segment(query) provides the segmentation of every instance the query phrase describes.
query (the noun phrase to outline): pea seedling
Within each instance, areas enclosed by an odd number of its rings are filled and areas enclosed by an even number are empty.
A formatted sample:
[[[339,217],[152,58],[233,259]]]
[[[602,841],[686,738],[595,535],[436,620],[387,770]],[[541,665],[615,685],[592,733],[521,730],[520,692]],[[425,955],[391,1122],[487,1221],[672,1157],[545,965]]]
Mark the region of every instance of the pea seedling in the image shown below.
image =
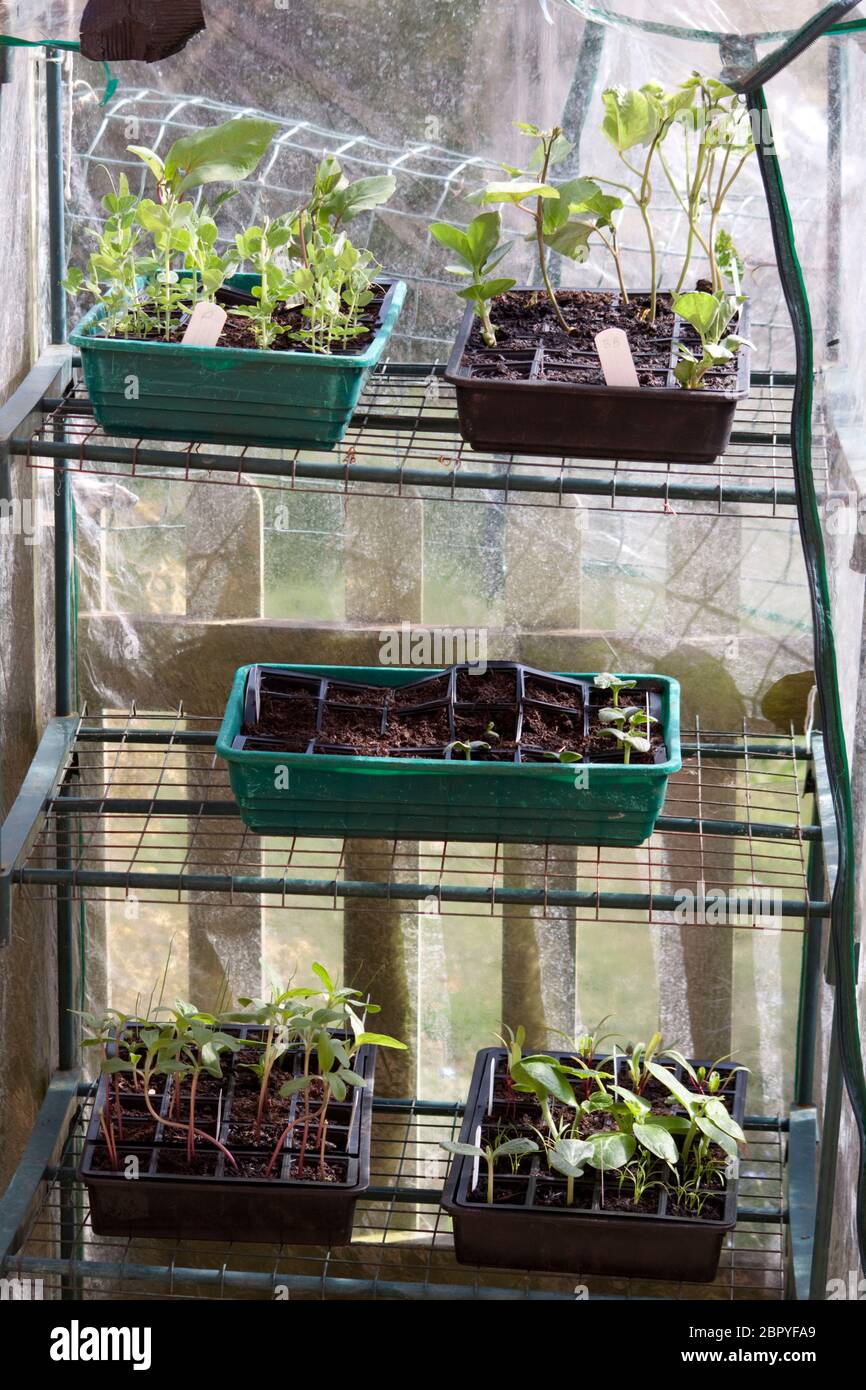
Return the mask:
[[[447,223],[439,222],[431,224],[430,231],[436,240],[457,256],[459,263],[446,267],[449,272],[468,279],[466,286],[457,291],[458,295],[472,305],[481,323],[481,337],[487,346],[496,347],[496,336],[489,312],[489,301],[515,286],[516,280],[505,277],[494,277],[493,273],[510,248],[500,246],[501,216],[497,210],[476,215],[465,230]]]

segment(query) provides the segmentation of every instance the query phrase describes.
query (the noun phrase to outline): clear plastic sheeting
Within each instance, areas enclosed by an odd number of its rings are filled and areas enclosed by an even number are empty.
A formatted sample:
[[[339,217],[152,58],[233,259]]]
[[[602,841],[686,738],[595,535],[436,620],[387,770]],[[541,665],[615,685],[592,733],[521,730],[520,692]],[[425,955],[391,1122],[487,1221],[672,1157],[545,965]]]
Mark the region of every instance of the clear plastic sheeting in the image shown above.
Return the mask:
[[[145,468],[98,486],[76,474],[79,687],[91,714],[147,709],[219,716],[236,666],[254,660],[375,664],[394,630],[469,627],[482,632],[489,655],[561,670],[657,670],[681,679],[687,723],[712,730],[803,733],[813,641],[801,548],[792,512],[774,504],[717,506],[625,497],[617,489],[561,505],[519,505],[490,488],[463,498],[432,488],[233,483],[231,473],[194,483],[182,477],[186,445],[166,446],[179,469],[170,481]],[[275,214],[297,206],[323,151],[336,152],[350,177],[391,170],[398,181],[393,202],[355,226],[383,264],[411,286],[391,355],[421,363],[445,361],[463,307],[428,222],[471,217],[464,196],[500,164],[524,161],[529,147],[513,121],[561,124],[574,142],[573,173],[610,173],[615,159],[600,130],[604,88],[722,71],[730,55],[715,35],[786,34],[812,15],[809,3],[613,5],[552,1],[357,0],[340,7],[297,0],[288,8],[210,0],[207,31],[179,57],[154,68],[123,66],[120,90],[104,110],[93,67],[76,58],[69,74],[73,140],[67,209],[72,259],[80,259],[110,180],[124,169],[141,186],[141,168],[125,149],[131,142],[164,150],[188,130],[255,109],[280,124],[263,166],[224,211],[226,236],[262,210]],[[183,993],[221,958],[247,989],[263,960],[284,975],[321,957],[384,995],[386,1031],[408,1033],[417,1090],[448,1098],[462,1095],[472,1054],[501,1021],[567,1028],[612,1012],[618,1029],[650,1033],[661,1018],[670,1042],[708,1055],[733,1051],[754,1070],[750,1108],[773,1110],[791,1098],[800,934],[655,921],[585,923],[540,908],[519,922],[473,910],[453,917],[384,903],[304,903],[304,913],[258,903],[180,904],[167,895],[162,903],[87,905],[90,992],[123,1007],[151,983],[173,938],[173,981]],[[818,367],[846,375],[855,420],[865,338],[859,319],[864,271],[858,209],[865,174],[859,131],[866,61],[855,39],[822,40],[771,84],[771,113],[812,306]],[[694,484],[716,483],[727,470],[790,481],[791,336],[755,157],[732,192],[725,221],[744,260],[755,347],[753,395],[727,463],[688,475]],[[661,178],[655,191],[662,285],[677,265],[686,231],[683,209]],[[447,463],[459,442],[453,430],[427,439],[409,429],[359,442],[381,461],[425,447]],[[650,263],[639,215],[630,207],[619,224],[628,282],[645,288]],[[733,763],[700,814],[736,821],[751,813]],[[564,262],[555,272],[563,286],[613,286],[612,265],[597,251],[583,267]],[[666,862],[669,888],[697,892],[701,860],[682,845]],[[765,820],[778,808],[772,766],[749,768]],[[347,848],[348,877],[375,878],[369,845]],[[827,482],[827,436],[819,392],[814,464]],[[510,856],[494,861],[507,882],[533,885],[532,874]],[[516,240],[510,274],[534,279],[530,248]],[[453,411],[449,392],[431,375],[423,388]],[[730,863],[721,855],[711,872],[723,888]],[[630,874],[640,874],[641,851],[625,852]],[[489,865],[493,849],[466,847]]]
[[[8,38],[36,44],[50,42],[77,43],[81,16],[88,0],[0,0],[0,42]]]

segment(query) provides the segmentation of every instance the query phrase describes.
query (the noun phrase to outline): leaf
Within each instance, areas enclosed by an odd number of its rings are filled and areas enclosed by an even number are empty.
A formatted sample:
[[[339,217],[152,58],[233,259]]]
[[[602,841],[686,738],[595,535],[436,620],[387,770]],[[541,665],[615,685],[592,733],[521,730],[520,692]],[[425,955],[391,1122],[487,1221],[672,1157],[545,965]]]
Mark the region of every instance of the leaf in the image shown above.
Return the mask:
[[[627,710],[611,707],[605,707],[598,712],[599,721],[605,724],[616,723],[624,723],[627,716]]]
[[[539,1089],[545,1093],[552,1095],[569,1106],[577,1107],[578,1102],[564,1075],[560,1072],[556,1065],[545,1061],[525,1059],[512,1068],[512,1076],[515,1081],[525,1078],[533,1091],[539,1094]]]
[[[326,1078],[326,1083],[335,1099],[339,1102],[345,1100],[348,1088],[346,1083],[339,1072],[329,1072]]]
[[[104,1073],[112,1074],[122,1072],[133,1072],[135,1069],[131,1063],[120,1058],[114,1057],[113,1058],[105,1059],[101,1064],[100,1070]]]
[[[605,1132],[594,1136],[588,1141],[593,1151],[588,1160],[589,1165],[603,1172],[614,1171],[626,1165],[634,1154],[636,1142],[631,1134]]]
[[[388,1035],[376,1033],[364,1032],[355,1040],[360,1045],[366,1044],[404,1050],[408,1049],[406,1044]]]
[[[551,1165],[567,1176],[580,1177],[583,1172],[583,1166],[588,1163],[593,1153],[593,1147],[589,1142],[577,1139],[560,1139],[553,1150],[548,1154]]]
[[[736,1157],[738,1152],[738,1144],[734,1138],[714,1124],[704,1115],[695,1115],[695,1123],[703,1134],[720,1147],[731,1157]]]
[[[331,1070],[335,1057],[329,1033],[324,1028],[319,1031],[317,1037],[316,1048],[320,1069],[323,1074]]]
[[[473,268],[468,238],[464,231],[450,224],[442,222],[435,222],[430,225],[429,230],[436,240],[441,244],[458,255],[469,269]]]
[[[660,1064],[649,1060],[646,1064],[647,1069],[655,1079],[661,1082],[664,1086],[686,1110],[690,1114],[694,1111],[696,1099],[670,1071]]]
[[[208,127],[176,141],[169,150],[165,163],[165,178],[171,181],[179,195],[192,189],[213,182],[235,183],[247,177],[255,169],[280,126],[276,123],[256,117],[238,117],[214,127]]]
[[[589,238],[595,229],[594,224],[578,221],[569,221],[557,231],[544,237],[546,244],[553,250],[562,255],[579,263],[583,263],[589,256]]]
[[[505,182],[493,182],[486,185],[480,193],[478,200],[483,203],[492,203],[507,202],[513,204],[519,204],[531,197],[558,199],[559,195],[556,189],[551,185],[526,179],[517,179]]]
[[[501,214],[496,210],[476,215],[468,225],[465,236],[473,264],[479,268],[484,266],[499,243],[501,232]]]
[[[350,221],[363,212],[368,211],[387,202],[392,196],[396,188],[396,178],[392,175],[375,175],[357,180],[335,190],[323,203],[323,212],[337,223]]]
[[[165,168],[162,160],[158,154],[148,147],[133,145],[128,145],[127,150],[145,163],[159,183],[163,180]]]
[[[353,1070],[349,1067],[340,1067],[339,1074],[344,1081],[349,1085],[366,1088],[367,1082],[365,1078]]]
[[[741,1143],[745,1143],[745,1135],[739,1125],[732,1117],[722,1101],[715,1098],[709,1098],[705,1103],[704,1112],[709,1119],[721,1130]]]
[[[574,144],[560,133],[549,145],[548,168],[552,169],[565,160],[574,148]],[[544,145],[539,145],[530,158],[527,167],[531,170],[539,169],[543,166],[545,157]]]
[[[672,1166],[676,1166],[679,1158],[679,1151],[669,1131],[664,1127],[651,1122],[637,1122],[633,1128],[634,1137],[641,1145],[651,1153],[667,1162]]]
[[[312,966],[312,971],[322,983],[328,993],[334,992],[334,984],[325,966],[318,962],[314,962]]]
[[[494,1158],[511,1155],[526,1155],[538,1151],[538,1146],[534,1141],[527,1138],[516,1138],[505,1142],[494,1149]]]
[[[308,1076],[299,1076],[285,1083],[280,1087],[279,1094],[282,1098],[287,1098],[294,1094],[306,1089],[311,1085],[312,1077]]]
[[[645,91],[625,89],[619,86],[605,90],[601,95],[606,113],[602,125],[603,133],[617,151],[622,154],[637,145],[648,145],[659,131],[660,119],[658,106]]]
[[[441,1141],[440,1146],[450,1153],[460,1156],[473,1158],[477,1156],[485,1157],[484,1152],[481,1148],[465,1143],[454,1141]]]

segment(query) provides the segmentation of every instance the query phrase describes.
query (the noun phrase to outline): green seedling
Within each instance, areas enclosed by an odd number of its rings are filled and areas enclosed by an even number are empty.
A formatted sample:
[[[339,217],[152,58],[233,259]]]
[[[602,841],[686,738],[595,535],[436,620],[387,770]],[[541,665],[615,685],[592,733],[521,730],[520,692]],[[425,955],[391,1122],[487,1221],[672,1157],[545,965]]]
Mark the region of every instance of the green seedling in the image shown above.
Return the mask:
[[[636,679],[623,679],[609,672],[603,672],[596,675],[593,682],[596,689],[605,690],[610,690],[612,694],[613,707],[618,709],[620,690],[634,688],[637,683]]]
[[[685,1135],[680,1152],[681,1179],[677,1191],[679,1202],[700,1214],[708,1191],[725,1169],[714,1150],[719,1149],[730,1159],[736,1159],[740,1148],[746,1142],[744,1133],[717,1095],[694,1095],[669,1070],[656,1061],[648,1061],[647,1066],[652,1075],[664,1085],[675,1103],[683,1109],[686,1117],[672,1116],[673,1120],[680,1120]]]
[[[553,761],[563,764],[574,764],[583,761],[583,755],[575,750],[564,747],[557,752],[549,751],[544,752],[543,756],[546,760]]]
[[[516,1138],[504,1142],[495,1147],[491,1144],[480,1146],[454,1141],[442,1141],[440,1146],[450,1154],[474,1159],[478,1158],[486,1163],[487,1170],[486,1199],[489,1205],[493,1205],[494,1197],[495,1166],[498,1159],[505,1157],[520,1158],[537,1151],[538,1146],[529,1138]]]
[[[707,372],[731,360],[742,346],[753,346],[748,340],[735,333],[728,334],[727,329],[743,301],[742,297],[720,291],[714,294],[698,291],[694,291],[674,297],[674,308],[676,313],[693,327],[701,340],[701,356],[697,355],[683,343],[676,344],[680,359],[674,368],[675,377],[685,389],[699,389]]]
[[[490,317],[489,304],[492,299],[512,288],[517,282],[509,277],[495,277],[493,273],[508,251],[508,246],[500,247],[501,215],[497,210],[478,214],[464,230],[448,223],[438,222],[431,224],[430,231],[436,240],[457,256],[457,263],[446,267],[449,272],[468,279],[465,287],[457,291],[458,295],[472,305],[481,324],[482,339],[488,347],[496,346],[496,333]]]
[[[568,1078],[570,1070],[548,1054],[523,1054],[523,1044],[525,1040],[525,1030],[521,1025],[514,1033],[507,1026],[504,1030],[507,1036],[498,1039],[506,1047],[509,1082],[509,1088],[515,1092],[534,1095],[540,1106],[545,1125],[551,1132],[556,1128],[549,1103],[554,1099],[575,1110],[578,1102]]]
[[[491,743],[479,740],[464,741],[456,740],[445,746],[444,755],[446,760],[452,760],[456,755],[468,762],[472,760],[472,754],[491,750]]]
[[[559,1138],[548,1154],[549,1166],[566,1178],[566,1205],[570,1207],[574,1201],[574,1182],[584,1176],[585,1168],[593,1155],[593,1147],[590,1143],[574,1138]]]
[[[598,734],[614,737],[623,746],[623,763],[629,764],[632,751],[644,754],[651,752],[651,740],[647,736],[649,725],[658,722],[654,717],[638,707],[611,707],[603,709],[599,712],[599,721],[603,725]]]

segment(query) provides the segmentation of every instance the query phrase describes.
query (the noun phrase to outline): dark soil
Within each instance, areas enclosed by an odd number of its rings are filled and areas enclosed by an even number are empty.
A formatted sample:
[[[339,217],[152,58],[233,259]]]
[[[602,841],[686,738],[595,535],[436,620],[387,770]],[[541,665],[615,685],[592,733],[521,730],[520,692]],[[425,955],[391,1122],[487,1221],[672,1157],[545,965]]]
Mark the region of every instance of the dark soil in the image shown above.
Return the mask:
[[[576,1184],[573,1195],[573,1200],[571,1204],[567,1204],[567,1184],[539,1179],[536,1186],[535,1195],[535,1205],[557,1207],[569,1210],[591,1210],[593,1201],[593,1188]]]
[[[621,1193],[614,1190],[605,1190],[603,1201],[600,1204],[603,1210],[654,1215],[658,1214],[660,1195],[659,1189],[654,1189],[644,1195],[638,1203],[634,1202],[630,1193],[624,1189]]]
[[[278,737],[287,751],[305,751],[314,734],[317,715],[317,702],[308,695],[288,696],[276,696],[263,692],[261,697],[259,719],[255,723],[243,726],[242,733],[251,736]]]
[[[230,1164],[226,1163],[224,1171],[226,1177],[265,1179],[270,1159],[270,1154],[257,1154],[239,1153],[235,1155],[237,1166],[237,1172]],[[281,1163],[279,1158],[275,1163],[270,1175],[273,1179],[281,1176]]]
[[[330,355],[334,356],[355,355],[361,353],[373,342],[376,332],[379,312],[386,293],[386,287],[375,286],[373,300],[358,316],[358,322],[365,330],[344,346],[334,346]],[[277,337],[272,345],[273,351],[306,351],[306,344],[290,336],[306,325],[300,307],[288,307],[283,305],[274,312],[274,321],[289,330]],[[248,320],[229,309],[228,317],[216,346],[223,347],[257,349],[255,334]],[[175,318],[169,342],[181,342],[186,326],[186,319]],[[158,329],[148,334],[143,341],[165,341],[164,330]],[[158,312],[152,306],[150,312]]]
[[[455,708],[455,737],[462,741],[479,740],[490,742],[492,750],[505,747],[514,747],[517,733],[518,713],[517,708],[503,707],[486,707],[482,706],[470,712],[465,712],[459,707]],[[493,723],[493,734],[498,734],[498,739],[488,732],[488,726]]]
[[[313,1154],[308,1153],[303,1170],[299,1170],[297,1159],[290,1164],[290,1176],[296,1180],[319,1182],[339,1183],[345,1181],[345,1175],[326,1161],[324,1165],[320,1164],[318,1153]]]
[[[329,704],[372,706],[381,708],[386,701],[389,692],[387,688],[329,681],[326,692],[326,699]]]
[[[707,1198],[700,1214],[687,1207],[668,1206],[668,1215],[713,1221],[714,1220],[724,1220],[725,1199],[723,1194],[714,1194]]]
[[[515,704],[518,697],[516,672],[495,668],[488,668],[483,673],[466,670],[458,670],[456,682],[456,699],[460,702],[495,704]]]
[[[319,737],[329,742],[356,748],[375,757],[389,746],[383,740],[381,733],[382,714],[380,709],[369,709],[361,706],[349,707],[325,704]]]
[[[527,1184],[519,1181],[513,1184],[494,1178],[493,1199],[494,1204],[503,1204],[524,1205],[527,1193]],[[469,1192],[468,1201],[487,1204],[487,1188],[485,1180]]]
[[[391,704],[394,709],[406,709],[440,700],[446,699],[449,692],[450,678],[446,674],[421,683],[393,689],[391,700]]]
[[[521,740],[522,745],[558,752],[564,747],[574,751],[582,752],[584,747],[583,716],[554,707],[544,709],[527,703],[524,707],[524,713]]]
[[[151,1151],[147,1149],[135,1149],[121,1144],[117,1144],[117,1151],[118,1161],[116,1167],[111,1161],[107,1147],[101,1144],[94,1146],[92,1151],[91,1164],[92,1169],[99,1172],[123,1172],[125,1160],[132,1156],[138,1160],[140,1173],[147,1173],[150,1163]]]
[[[566,683],[527,674],[524,678],[524,692],[526,698],[544,703],[581,710],[583,704],[581,688]]]
[[[514,291],[498,297],[492,304],[491,315],[497,338],[497,348],[490,349],[483,343],[478,320],[473,324],[461,364],[476,379],[519,381],[533,379],[545,382],[605,385],[594,340],[601,329],[621,327],[627,334],[641,387],[683,387],[669,377],[675,321],[669,296],[659,295],[655,324],[648,322],[649,297],[633,297],[626,306],[618,295],[600,292],[562,291],[556,296],[570,332],[563,331],[545,294],[537,295],[528,291]],[[737,358],[706,375],[704,390],[727,390],[737,379]],[[682,341],[692,347],[698,341],[690,328],[682,327]]]
[[[191,1163],[188,1162],[185,1149],[161,1149],[158,1155],[157,1172],[181,1174],[187,1176],[211,1176],[215,1174],[217,1165],[218,1152],[215,1148],[211,1153],[204,1152],[199,1141]]]
[[[155,1140],[156,1132],[156,1121],[148,1120],[123,1116],[122,1127],[117,1123],[117,1118],[113,1115],[115,1133],[122,1142],[130,1144],[150,1144]]]
[[[446,707],[439,707],[428,710],[422,710],[417,713],[395,713],[389,720],[387,732],[387,743],[390,748],[418,748],[448,744],[451,738],[449,717]]]

